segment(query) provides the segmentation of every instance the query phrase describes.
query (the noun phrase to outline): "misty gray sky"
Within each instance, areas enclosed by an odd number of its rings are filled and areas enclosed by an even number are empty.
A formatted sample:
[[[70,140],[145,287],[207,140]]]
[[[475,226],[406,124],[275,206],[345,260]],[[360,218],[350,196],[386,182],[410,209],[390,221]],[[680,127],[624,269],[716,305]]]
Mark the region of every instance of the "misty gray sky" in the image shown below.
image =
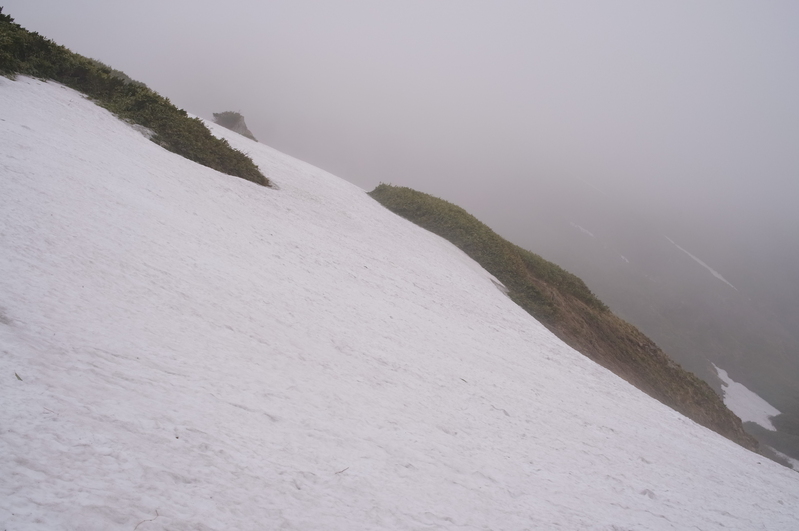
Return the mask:
[[[206,117],[223,110],[242,111],[251,130],[261,141],[328,170],[370,191],[380,181],[417,188],[460,204],[512,240],[536,250],[536,224],[567,212],[570,194],[580,188],[583,202],[600,201],[608,208],[656,220],[675,241],[704,260],[737,285],[733,266],[743,254],[754,255],[764,234],[794,241],[799,224],[795,206],[799,187],[799,1],[481,1],[455,0],[350,1],[178,0],[4,0],[5,11],[25,27],[41,33],[79,53],[98,59],[144,82],[190,112]],[[589,214],[580,219],[564,219],[593,230]]]

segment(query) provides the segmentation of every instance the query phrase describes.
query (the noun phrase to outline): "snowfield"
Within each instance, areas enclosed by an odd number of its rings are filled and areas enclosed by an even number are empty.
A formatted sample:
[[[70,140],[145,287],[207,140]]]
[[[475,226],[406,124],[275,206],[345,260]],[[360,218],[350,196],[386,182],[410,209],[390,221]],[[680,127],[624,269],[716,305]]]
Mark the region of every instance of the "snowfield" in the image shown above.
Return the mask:
[[[771,420],[772,417],[780,415],[780,411],[774,407],[761,397],[740,383],[733,381],[725,370],[713,365],[722,383],[723,399],[726,406],[745,422],[753,422],[771,431],[777,431]]]
[[[419,530],[442,529],[499,530],[550,529],[575,530],[799,530],[799,474],[742,448],[665,407],[563,344],[495,287],[491,277],[451,244],[390,213],[358,188],[323,171],[210,123],[212,130],[249,154],[280,190],[272,190],[205,168],[166,151],[77,93],[60,85],[22,78],[0,82],[0,530]]]

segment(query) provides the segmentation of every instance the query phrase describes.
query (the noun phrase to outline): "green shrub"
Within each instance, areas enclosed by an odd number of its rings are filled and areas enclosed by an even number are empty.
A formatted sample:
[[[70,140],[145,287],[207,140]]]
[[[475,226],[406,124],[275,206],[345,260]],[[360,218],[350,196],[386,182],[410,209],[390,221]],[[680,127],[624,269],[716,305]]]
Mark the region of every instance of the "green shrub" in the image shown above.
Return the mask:
[[[81,56],[33,32],[26,31],[0,10],[0,74],[11,77],[18,74],[56,81],[83,93],[124,120],[147,127],[155,132],[152,140],[167,149],[188,159],[227,174],[243,178],[268,187],[270,182],[247,155],[231,147],[226,140],[214,137],[201,120],[189,117],[185,111],[177,108],[168,100],[139,82],[133,80],[121,71],[115,70],[98,61]]]

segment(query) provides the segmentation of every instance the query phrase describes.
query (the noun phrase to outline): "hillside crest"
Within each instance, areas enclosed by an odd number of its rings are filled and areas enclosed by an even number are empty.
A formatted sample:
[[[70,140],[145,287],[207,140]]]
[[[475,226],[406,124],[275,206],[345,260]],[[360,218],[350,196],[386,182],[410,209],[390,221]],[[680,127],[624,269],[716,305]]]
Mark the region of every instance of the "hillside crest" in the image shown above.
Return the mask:
[[[242,135],[252,140],[258,141],[248,128],[245,122],[244,116],[237,112],[227,111],[219,113],[213,113],[215,123]]]
[[[570,346],[615,373],[651,396],[702,425],[753,451],[758,449],[758,442],[743,429],[742,421],[725,406],[722,400],[707,383],[685,370],[670,358],[651,340],[636,328],[615,315],[589,289],[581,279],[533,253],[508,242],[463,209],[444,200],[407,188],[382,184],[368,194],[393,212],[450,241],[499,279],[509,290],[508,296]]]

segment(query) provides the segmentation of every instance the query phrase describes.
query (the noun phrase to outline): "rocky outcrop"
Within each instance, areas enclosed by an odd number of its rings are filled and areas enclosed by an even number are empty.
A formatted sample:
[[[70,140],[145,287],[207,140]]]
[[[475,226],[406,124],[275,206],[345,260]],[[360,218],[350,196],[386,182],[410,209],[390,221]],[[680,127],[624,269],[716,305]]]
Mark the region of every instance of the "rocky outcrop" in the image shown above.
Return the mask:
[[[244,118],[240,113],[229,111],[218,113],[213,113],[215,123],[216,123],[233,131],[253,140],[257,141],[257,140],[246,125]]]

